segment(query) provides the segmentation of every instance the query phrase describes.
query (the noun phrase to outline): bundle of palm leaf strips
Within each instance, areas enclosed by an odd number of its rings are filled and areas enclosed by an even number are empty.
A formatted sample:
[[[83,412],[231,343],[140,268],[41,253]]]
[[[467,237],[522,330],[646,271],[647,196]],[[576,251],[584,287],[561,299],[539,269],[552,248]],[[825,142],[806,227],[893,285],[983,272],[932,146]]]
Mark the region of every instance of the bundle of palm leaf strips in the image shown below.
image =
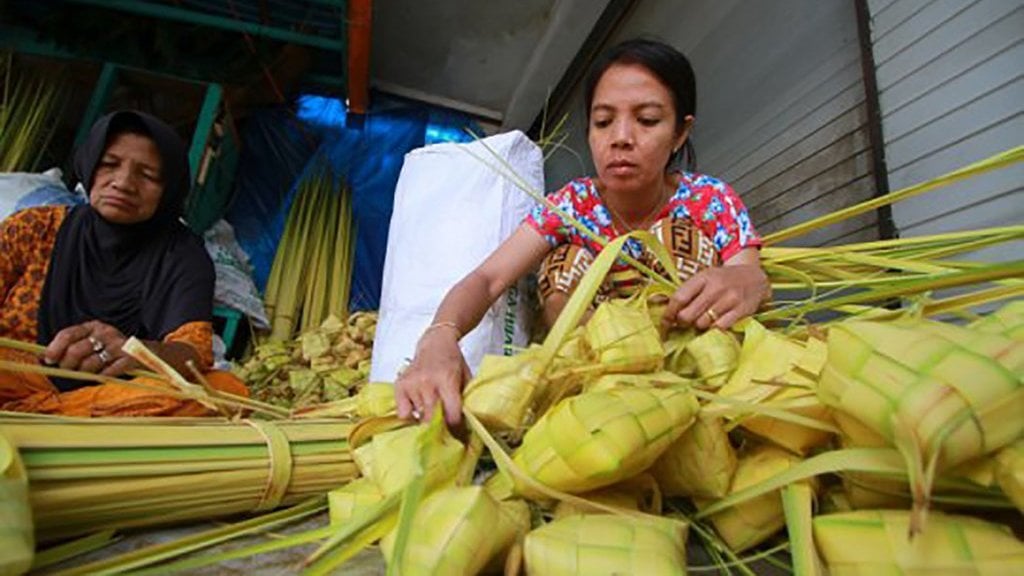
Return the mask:
[[[445,427],[439,410],[423,425],[397,421],[381,387],[369,384],[359,395],[310,413],[343,417],[352,427],[344,448],[358,470],[305,482],[325,488],[332,526],[213,554],[178,557],[242,533],[265,530],[324,506],[323,499],[190,537],[187,541],[79,567],[77,573],[112,573],[143,568],[165,574],[314,541],[321,545],[296,571],[326,575],[365,547],[377,543],[391,574],[469,574],[496,570],[511,574],[681,574],[687,572],[687,537],[692,533],[721,572],[752,573],[751,561],[786,564],[798,574],[925,573],[1007,574],[1024,572],[1024,545],[1004,521],[1019,524],[1024,506],[1024,310],[1024,260],[990,263],[962,259],[976,248],[1024,240],[1023,226],[822,248],[781,248],[777,242],[903,198],[1023,160],[1024,149],[1016,149],[931,182],[913,187],[768,237],[762,260],[778,293],[803,293],[800,298],[777,303],[729,331],[660,330],[657,319],[679,280],[669,258],[661,259],[668,277],[656,277],[634,298],[602,304],[582,327],[578,324],[626,238],[607,243],[544,342],[511,357],[487,357],[463,394],[468,437],[458,440]],[[154,490],[111,496],[100,487],[118,476],[166,478],[143,462],[114,463],[122,454],[154,454],[157,447],[102,449],[94,439],[82,439],[80,448],[105,464],[92,469],[62,440],[37,436],[32,431],[72,424],[41,418],[4,419],[4,433],[21,454],[5,457],[11,486],[26,476],[39,532],[49,533],[55,511],[38,507],[63,482],[117,503],[90,502],[88,510],[113,510],[136,498],[165,502],[179,497]],[[201,427],[224,426],[224,437],[249,437],[254,471],[273,449],[272,435],[252,424],[222,422]],[[266,491],[291,484],[275,478],[274,457],[238,491],[268,507]],[[193,488],[178,513],[200,509],[225,493],[217,483]],[[203,474],[227,474],[232,457],[210,456],[222,472],[200,471],[203,460],[180,451],[180,464]],[[66,510],[84,532],[91,513]],[[295,424],[274,423],[284,436]],[[646,243],[654,238],[642,232],[630,235]],[[131,434],[161,427],[147,422]],[[17,491],[0,492],[15,503]],[[979,305],[995,312],[977,315]]]
[[[62,80],[55,74],[37,72],[31,66],[17,63],[12,52],[0,52],[0,172],[29,172],[38,170],[54,132],[61,111],[67,99],[67,90],[63,88]]]

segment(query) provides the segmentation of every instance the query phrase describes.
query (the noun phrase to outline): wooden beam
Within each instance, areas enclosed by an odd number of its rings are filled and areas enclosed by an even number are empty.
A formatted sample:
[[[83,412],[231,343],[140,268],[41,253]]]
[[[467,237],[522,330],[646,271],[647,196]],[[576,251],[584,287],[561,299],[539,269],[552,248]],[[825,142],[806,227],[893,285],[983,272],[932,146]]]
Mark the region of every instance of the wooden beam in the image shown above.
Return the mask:
[[[369,111],[369,74],[371,39],[372,5],[371,0],[349,0],[347,14],[347,88],[348,112],[352,114],[363,115]]]

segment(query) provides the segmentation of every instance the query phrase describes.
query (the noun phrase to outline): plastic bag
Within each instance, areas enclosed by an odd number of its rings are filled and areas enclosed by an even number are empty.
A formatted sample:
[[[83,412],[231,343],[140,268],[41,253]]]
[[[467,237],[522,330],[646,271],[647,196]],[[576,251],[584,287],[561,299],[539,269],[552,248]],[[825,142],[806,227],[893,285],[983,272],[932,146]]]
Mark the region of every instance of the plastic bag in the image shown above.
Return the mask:
[[[215,302],[238,310],[248,316],[253,325],[258,328],[270,328],[263,302],[252,278],[252,268],[247,255],[236,241],[233,229],[226,221],[220,220],[208,229],[203,235],[206,248],[214,264],[216,276],[214,296]]]
[[[0,173],[0,221],[14,212],[31,207],[53,205],[74,205],[83,203],[87,200],[83,194],[75,194],[69,191],[62,180],[62,171],[58,168],[52,168],[42,173]]]

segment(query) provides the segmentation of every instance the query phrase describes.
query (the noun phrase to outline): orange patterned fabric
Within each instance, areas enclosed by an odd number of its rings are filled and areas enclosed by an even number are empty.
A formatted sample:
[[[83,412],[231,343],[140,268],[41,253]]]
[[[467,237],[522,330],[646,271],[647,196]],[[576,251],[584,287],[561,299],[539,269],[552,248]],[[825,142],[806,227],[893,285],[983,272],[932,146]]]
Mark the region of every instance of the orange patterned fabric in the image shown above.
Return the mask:
[[[196,401],[181,399],[172,394],[170,385],[158,380],[141,377],[122,383],[114,382],[88,386],[67,392],[60,393],[45,377],[31,373],[8,370],[0,372],[0,410],[83,417],[118,417],[163,416],[186,417],[215,415],[214,411]],[[248,398],[248,391],[243,382],[229,372],[215,371],[207,374],[206,378],[211,388]],[[7,351],[0,349],[0,358],[4,358]],[[30,357],[27,362],[35,362]]]
[[[30,396],[41,393],[45,394],[56,393],[56,389],[46,376],[27,372],[0,369],[0,409],[5,409],[6,404],[18,401]],[[0,347],[0,361],[11,363],[37,364],[37,360],[34,355],[28,353]]]
[[[205,371],[213,366],[213,350],[212,345],[213,327],[211,322],[196,321],[184,324],[163,339],[164,343],[177,342],[188,344],[195,349],[200,359],[200,368]]]
[[[66,206],[27,208],[11,215],[0,224],[0,336],[27,342],[36,342],[38,322],[37,318],[39,303],[57,233],[68,211]],[[209,369],[213,362],[212,338],[213,334],[212,322],[188,322],[164,337],[164,342],[181,342],[193,346],[199,356],[202,368]]]
[[[37,317],[39,302],[57,233],[67,213],[67,206],[52,206],[26,209],[12,214],[0,224],[0,336],[27,342],[37,342]]]

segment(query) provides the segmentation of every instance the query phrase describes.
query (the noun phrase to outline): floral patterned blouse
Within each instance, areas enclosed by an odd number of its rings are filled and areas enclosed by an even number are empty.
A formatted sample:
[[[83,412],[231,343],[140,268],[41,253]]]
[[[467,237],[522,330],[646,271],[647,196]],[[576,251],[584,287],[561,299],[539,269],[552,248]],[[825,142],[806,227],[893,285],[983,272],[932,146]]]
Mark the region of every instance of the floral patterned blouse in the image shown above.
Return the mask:
[[[652,221],[656,223],[667,218],[690,220],[713,244],[722,263],[744,248],[760,247],[762,243],[752,224],[747,210],[741,200],[728,184],[709,176],[696,173],[684,172],[679,174],[679,184],[674,194]],[[613,225],[610,212],[603,202],[592,178],[584,177],[572,181],[547,197],[550,202],[578,220],[588,229],[609,241],[621,234]],[[567,243],[581,246],[596,255],[602,246],[562,220],[560,216],[545,205],[537,205],[524,221],[537,231],[554,247]],[[627,241],[625,249],[630,256],[640,259],[644,251],[641,242],[632,239]],[[613,272],[629,266],[620,259],[613,267]]]

